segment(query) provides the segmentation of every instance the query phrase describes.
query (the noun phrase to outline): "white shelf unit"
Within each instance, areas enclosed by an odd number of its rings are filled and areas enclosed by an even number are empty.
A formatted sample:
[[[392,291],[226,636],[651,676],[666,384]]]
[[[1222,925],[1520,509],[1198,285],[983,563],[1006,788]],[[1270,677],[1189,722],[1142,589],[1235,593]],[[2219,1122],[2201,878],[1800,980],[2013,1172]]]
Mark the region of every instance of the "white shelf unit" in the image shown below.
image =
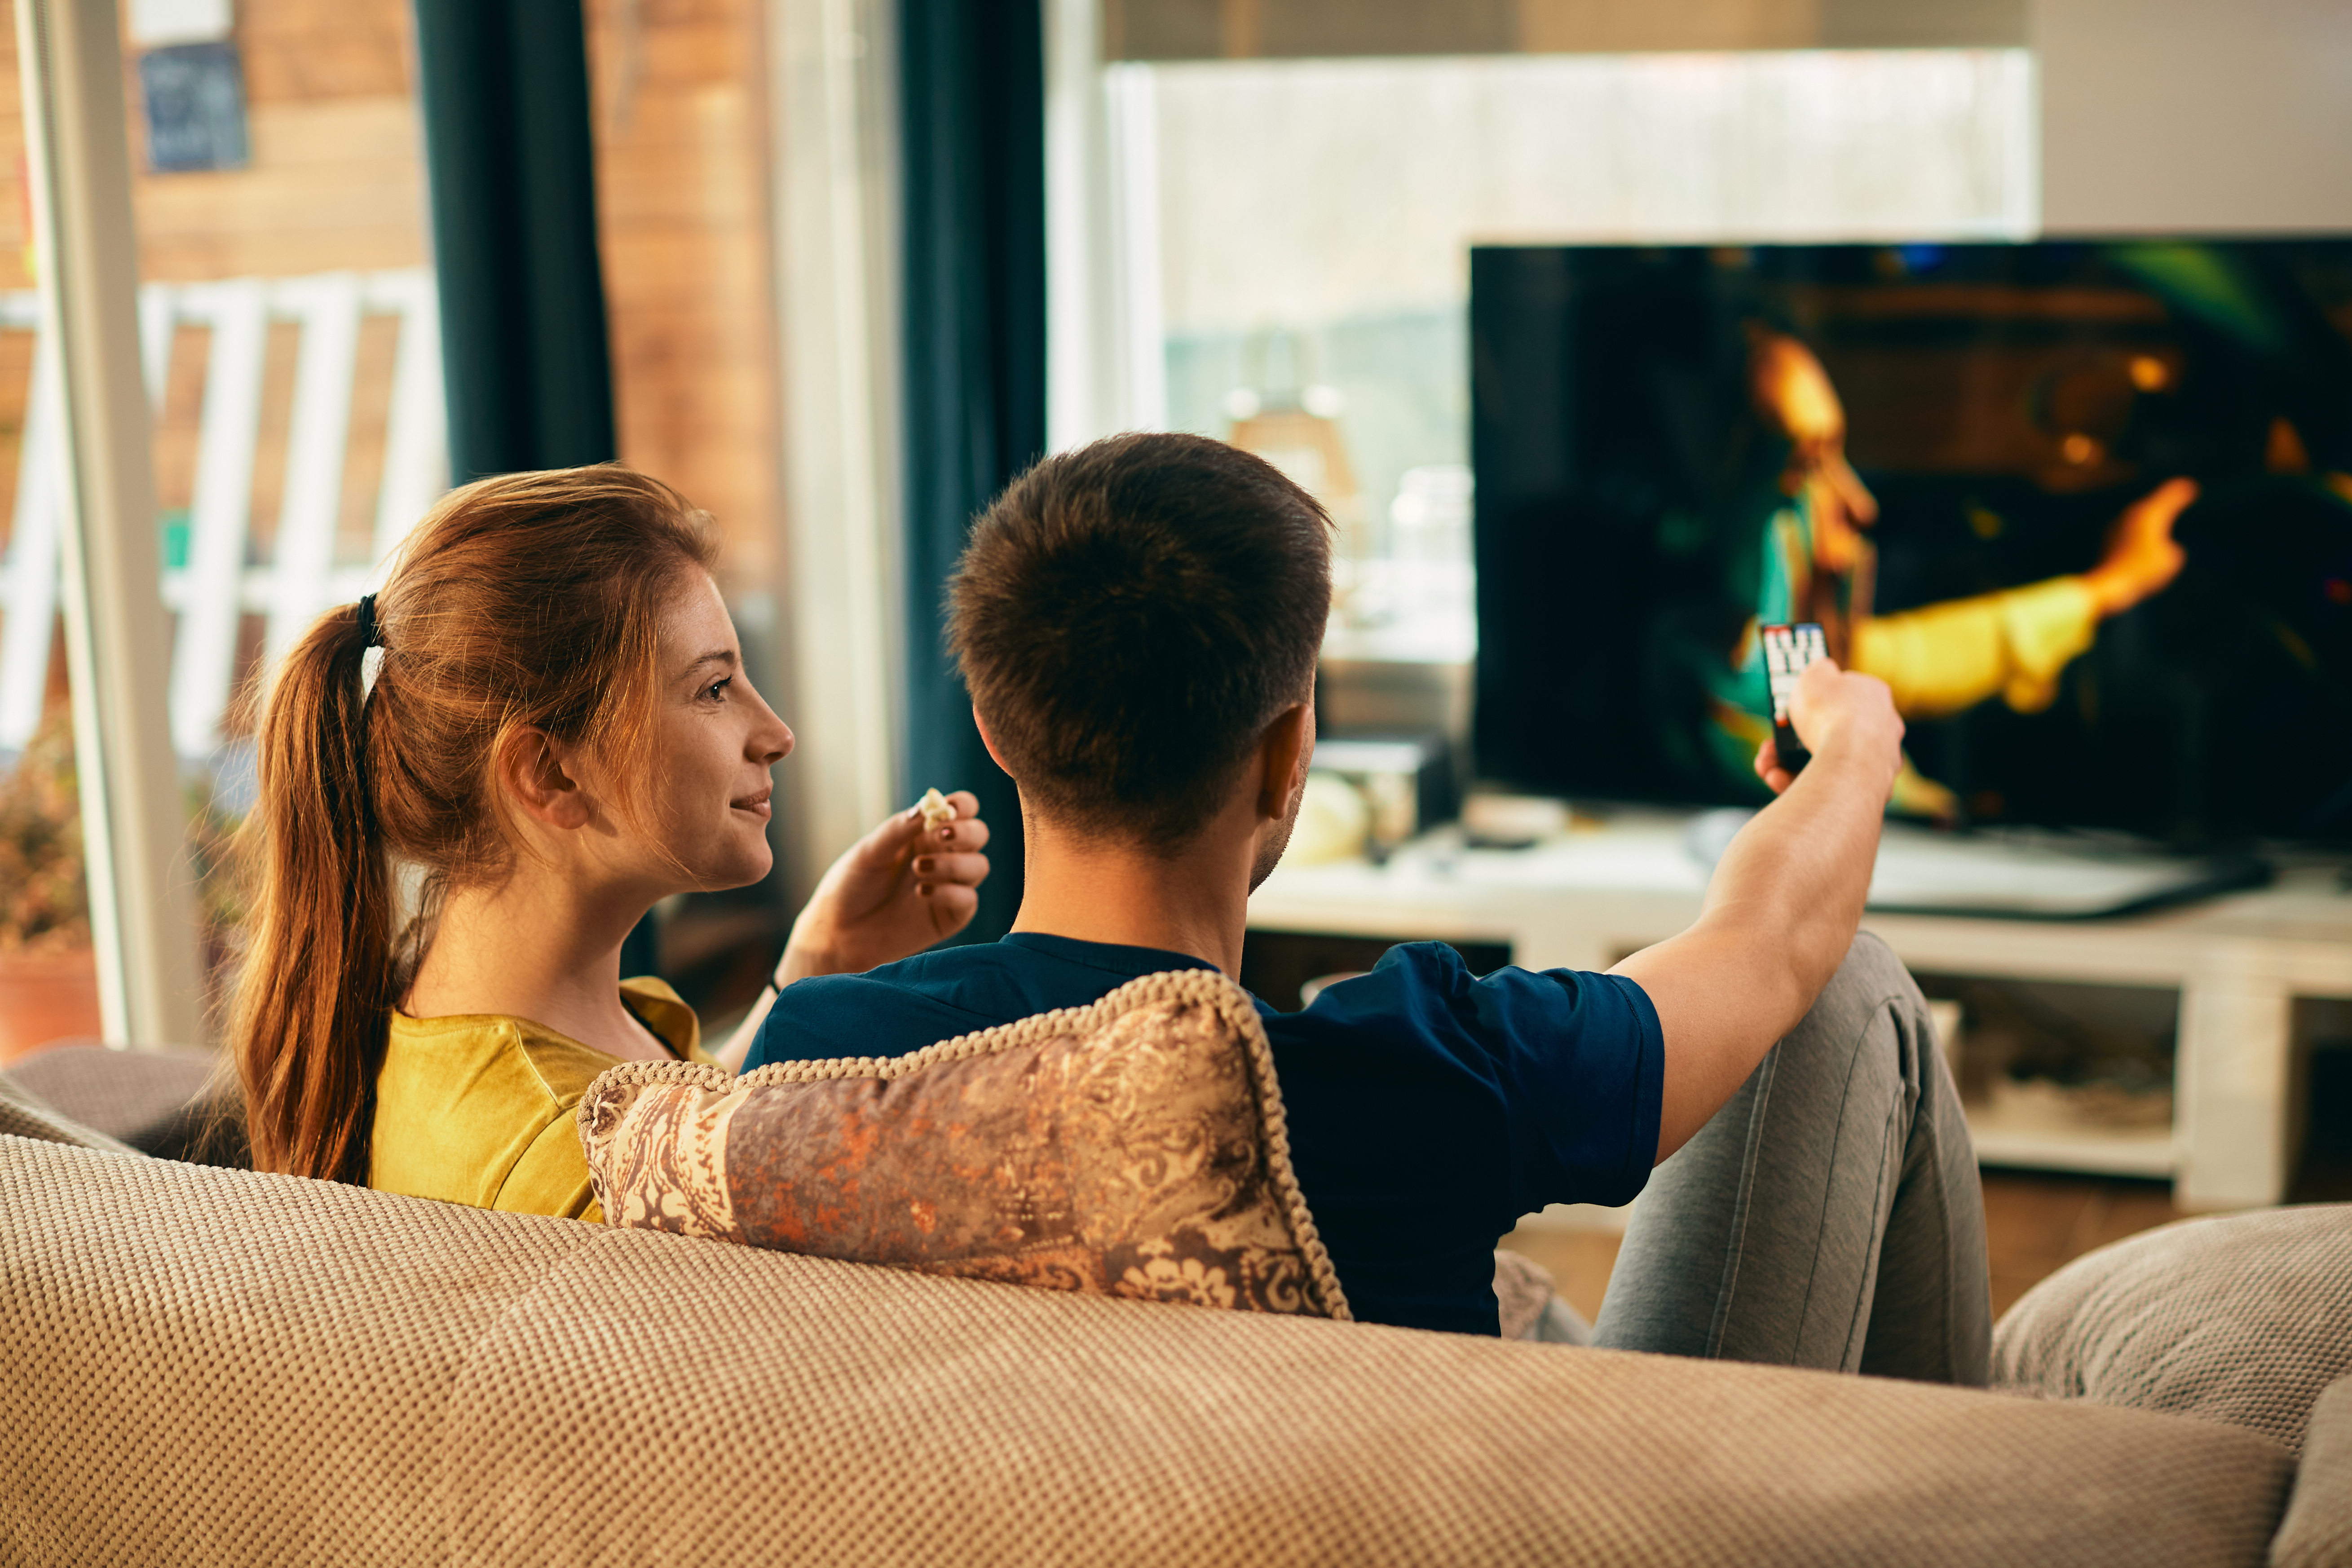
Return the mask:
[[[2179,994],[2174,1123],[2169,1133],[1975,1126],[1986,1162],[2173,1179],[2177,1204],[2197,1209],[2241,1208],[2281,1201],[2295,1158],[2294,1002],[2302,997],[2352,998],[2352,900],[2334,866],[2289,869],[2271,887],[2131,917],[2063,921],[1872,913],[1864,921],[1915,970],[1952,975],[2162,987]],[[1707,872],[1685,847],[1688,819],[1676,814],[1627,812],[1527,850],[1465,850],[1455,830],[1441,829],[1404,847],[1381,867],[1360,860],[1277,870],[1251,900],[1250,926],[1258,931],[1507,943],[1521,966],[1598,969],[1686,927],[1698,912]]]
[[[1970,1131],[1980,1164],[2116,1175],[2172,1179],[2177,1175],[2177,1132],[2081,1128],[2064,1131],[2006,1127],[1979,1104],[1967,1107]]]

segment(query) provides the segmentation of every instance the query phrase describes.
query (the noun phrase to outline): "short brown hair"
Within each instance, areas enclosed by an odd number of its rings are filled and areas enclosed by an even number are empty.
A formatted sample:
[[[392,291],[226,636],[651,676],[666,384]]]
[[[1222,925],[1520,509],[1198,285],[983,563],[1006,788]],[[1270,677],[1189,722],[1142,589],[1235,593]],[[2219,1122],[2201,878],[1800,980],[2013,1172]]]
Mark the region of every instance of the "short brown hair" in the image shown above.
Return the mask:
[[[1265,461],[1219,441],[1183,434],[1119,435],[1042,461],[1012,483],[977,523],[950,587],[951,646],[976,706],[1016,781],[1032,802],[1065,824],[1172,855],[1196,836],[1220,805],[1222,790],[1278,712],[1307,698],[1329,605],[1329,520],[1314,499]]]

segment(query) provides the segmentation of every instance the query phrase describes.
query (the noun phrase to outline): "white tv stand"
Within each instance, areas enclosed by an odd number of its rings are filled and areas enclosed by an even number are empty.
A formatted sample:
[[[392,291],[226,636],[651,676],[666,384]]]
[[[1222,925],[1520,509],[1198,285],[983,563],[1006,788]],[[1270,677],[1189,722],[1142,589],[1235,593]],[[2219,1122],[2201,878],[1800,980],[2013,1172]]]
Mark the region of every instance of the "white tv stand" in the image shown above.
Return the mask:
[[[2352,998],[2352,899],[2332,866],[2287,869],[2273,886],[2144,914],[2071,921],[1872,913],[1864,921],[1916,970],[1958,975],[2165,987],[2179,992],[2174,1124],[2168,1132],[2057,1134],[1980,1126],[1977,1142],[1987,1163],[2173,1178],[2177,1204],[2198,1209],[2246,1207],[2280,1202],[2298,1149],[2294,1002],[2300,997]],[[1465,849],[1457,828],[1442,828],[1403,847],[1381,867],[1360,860],[1277,870],[1251,900],[1250,926],[1258,931],[1507,943],[1522,966],[1605,969],[1626,953],[1683,930],[1696,915],[1708,872],[1685,847],[1690,817],[1682,814],[1625,812],[1527,850]]]

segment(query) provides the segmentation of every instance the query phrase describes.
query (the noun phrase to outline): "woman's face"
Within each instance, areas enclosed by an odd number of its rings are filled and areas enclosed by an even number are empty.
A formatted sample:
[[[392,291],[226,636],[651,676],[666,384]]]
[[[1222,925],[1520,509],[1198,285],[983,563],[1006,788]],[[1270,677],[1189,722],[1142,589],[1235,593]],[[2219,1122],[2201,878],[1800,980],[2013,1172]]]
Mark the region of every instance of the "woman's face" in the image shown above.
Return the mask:
[[[730,888],[754,882],[768,873],[772,857],[767,836],[772,785],[770,769],[794,746],[793,734],[753,689],[742,666],[736,632],[715,584],[707,574],[694,570],[673,595],[660,623],[650,760],[638,791],[644,816],[658,841],[647,848],[680,890]]]

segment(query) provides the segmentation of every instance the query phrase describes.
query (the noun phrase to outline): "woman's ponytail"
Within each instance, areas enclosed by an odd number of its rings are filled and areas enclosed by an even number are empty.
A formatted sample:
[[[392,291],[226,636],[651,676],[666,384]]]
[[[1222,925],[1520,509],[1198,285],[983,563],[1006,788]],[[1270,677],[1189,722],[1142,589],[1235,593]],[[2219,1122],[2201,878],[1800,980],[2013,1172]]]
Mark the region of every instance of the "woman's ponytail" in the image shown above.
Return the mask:
[[[233,1016],[232,1035],[256,1169],[362,1184],[367,1183],[374,1080],[384,1046],[393,986],[393,930],[389,875],[370,784],[367,700],[362,689],[362,664],[376,630],[371,605],[327,613],[286,657],[268,698],[258,734],[258,807],[248,821],[258,840],[252,861],[260,882]]]

